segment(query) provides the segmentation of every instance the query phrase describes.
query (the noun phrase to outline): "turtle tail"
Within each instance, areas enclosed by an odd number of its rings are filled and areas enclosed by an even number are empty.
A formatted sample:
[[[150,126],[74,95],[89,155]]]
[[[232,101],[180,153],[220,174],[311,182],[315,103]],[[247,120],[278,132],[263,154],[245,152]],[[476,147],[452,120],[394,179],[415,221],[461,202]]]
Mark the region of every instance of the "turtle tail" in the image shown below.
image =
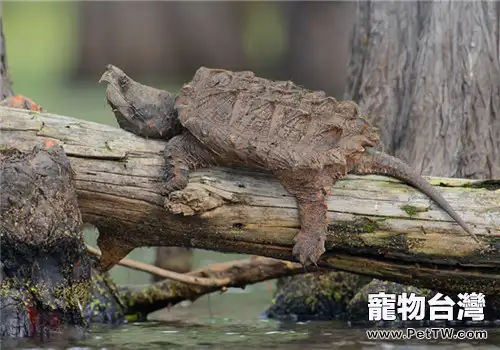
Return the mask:
[[[376,174],[389,176],[400,180],[416,188],[428,196],[438,204],[471,236],[480,244],[480,241],[470,228],[443,197],[440,192],[419,174],[415,172],[412,168],[400,160],[383,152],[380,152],[370,147],[367,147],[365,153],[360,161],[350,173],[360,175]]]

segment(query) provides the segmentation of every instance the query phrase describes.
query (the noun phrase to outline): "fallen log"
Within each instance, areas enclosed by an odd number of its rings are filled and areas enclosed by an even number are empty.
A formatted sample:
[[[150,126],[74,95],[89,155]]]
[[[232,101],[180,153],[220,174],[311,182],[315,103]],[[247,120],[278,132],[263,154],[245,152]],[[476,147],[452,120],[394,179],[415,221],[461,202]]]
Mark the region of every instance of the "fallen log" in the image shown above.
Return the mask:
[[[227,280],[225,285],[214,286],[189,284],[169,279],[147,285],[131,286],[121,289],[120,296],[125,308],[124,312],[128,315],[139,313],[145,315],[161,309],[175,305],[185,300],[194,301],[207,294],[219,291],[224,292],[229,288],[240,288],[244,289],[247,285],[270,280],[285,276],[291,276],[304,273],[303,265],[286,261],[261,257],[250,258],[214,264],[185,274],[189,278],[203,278],[213,280]],[[314,266],[310,270],[310,272],[319,270]]]
[[[190,285],[209,287],[217,287],[222,288],[228,285],[232,281],[228,278],[224,279],[213,279],[197,277],[193,277],[189,275],[163,269],[156,266],[129,259],[124,258],[117,264],[136,270],[153,274],[162,278],[171,280]],[[87,245],[87,252],[100,258],[101,254],[99,250]]]
[[[163,141],[144,139],[118,128],[56,115],[0,107],[0,147],[15,147],[24,151],[46,139],[61,142],[75,172],[76,188],[83,220],[96,226],[100,233],[98,243],[104,254],[101,260],[104,266],[123,257],[137,246],[182,246],[226,252],[244,253],[294,261],[291,251],[299,223],[295,201],[270,174],[223,168],[203,169],[192,172],[188,188],[171,194],[167,201],[162,194]],[[326,245],[327,252],[318,264],[322,267],[333,268],[387,280],[429,288],[454,291],[475,290],[490,294],[500,292],[500,180],[485,181],[443,178],[428,178],[489,248],[484,250],[428,198],[413,188],[393,179],[379,176],[349,176],[336,184],[328,203],[329,232]]]

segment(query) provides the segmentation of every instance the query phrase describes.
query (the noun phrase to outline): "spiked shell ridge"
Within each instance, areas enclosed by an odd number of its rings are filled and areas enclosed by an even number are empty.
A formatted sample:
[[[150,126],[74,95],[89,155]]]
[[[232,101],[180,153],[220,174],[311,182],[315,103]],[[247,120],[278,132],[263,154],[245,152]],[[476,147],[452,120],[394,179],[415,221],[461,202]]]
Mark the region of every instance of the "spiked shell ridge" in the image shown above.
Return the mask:
[[[249,164],[267,170],[321,168],[331,165],[348,167],[347,162],[358,154],[363,153],[366,146],[376,146],[379,141],[377,130],[359,115],[358,105],[351,101],[338,101],[321,91],[306,90],[289,81],[274,81],[257,77],[250,71],[235,72],[219,69],[211,69],[202,67],[196,72],[192,81],[184,85],[176,102],[179,118],[182,125],[207,147],[217,154],[223,154],[237,159],[239,163]]]

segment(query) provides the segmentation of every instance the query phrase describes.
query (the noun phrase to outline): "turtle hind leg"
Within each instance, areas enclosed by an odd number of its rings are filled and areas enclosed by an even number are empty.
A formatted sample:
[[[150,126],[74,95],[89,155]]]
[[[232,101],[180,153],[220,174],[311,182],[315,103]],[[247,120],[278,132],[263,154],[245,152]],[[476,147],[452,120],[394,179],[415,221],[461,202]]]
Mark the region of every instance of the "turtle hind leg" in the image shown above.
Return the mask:
[[[175,136],[168,141],[164,151],[165,167],[165,172],[164,176],[165,182],[165,192],[169,193],[176,190],[181,190],[187,186],[189,179],[189,171],[197,168],[201,168],[216,164],[216,159],[214,154],[202,144],[190,133],[186,132]]]
[[[301,219],[301,228],[296,238],[296,242],[293,248],[292,253],[302,265],[316,264],[320,257],[325,251],[326,227],[326,203],[319,202],[304,202],[298,201],[299,212]],[[324,211],[325,219],[321,219],[321,217]],[[312,216],[312,218],[307,217]]]
[[[325,244],[327,225],[327,198],[330,192],[331,186],[334,180],[331,178],[327,181],[323,181],[322,176],[311,174],[310,172],[302,174],[298,174],[294,172],[282,173],[278,176],[285,189],[296,198],[299,212],[301,228],[296,238],[296,242],[293,248],[293,254],[302,265],[316,264],[320,257],[325,251]]]

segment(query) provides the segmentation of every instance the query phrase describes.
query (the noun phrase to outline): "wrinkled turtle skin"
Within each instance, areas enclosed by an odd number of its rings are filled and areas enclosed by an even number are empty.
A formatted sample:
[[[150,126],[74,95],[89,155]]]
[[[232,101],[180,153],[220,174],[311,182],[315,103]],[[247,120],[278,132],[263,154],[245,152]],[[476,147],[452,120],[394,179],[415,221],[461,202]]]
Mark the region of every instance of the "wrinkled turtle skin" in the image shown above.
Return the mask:
[[[277,284],[277,288],[271,305],[264,313],[265,317],[286,321],[336,320],[347,321],[350,325],[391,327],[398,326],[414,327],[423,326],[459,326],[463,325],[494,326],[500,325],[500,298],[493,296],[486,296],[486,306],[483,310],[485,315],[484,321],[471,322],[470,320],[456,321],[428,321],[429,307],[426,308],[426,318],[421,321],[402,321],[399,316],[395,321],[386,321],[372,322],[368,321],[368,294],[381,292],[392,293],[399,295],[404,292],[413,293],[417,296],[425,296],[427,301],[438,292],[391,282],[368,278],[344,272],[329,271],[312,273],[279,279]],[[442,294],[450,296],[455,302],[459,300],[455,294],[443,292]]]
[[[227,70],[199,67],[191,81],[183,86],[177,95],[143,85],[133,80],[117,67],[108,65],[100,80],[107,83],[107,99],[121,128],[143,137],[168,139],[165,149],[164,195],[183,189],[188,185],[190,171],[213,166],[238,166],[272,173],[296,200],[299,213],[300,227],[292,252],[296,259],[304,265],[316,264],[324,252],[327,227],[327,200],[335,183],[350,173],[360,175],[378,174],[397,178],[418,189],[434,200],[481,245],[479,239],[436,189],[413,169],[398,159],[377,150],[382,147],[377,129],[367,122],[357,105],[352,101],[340,101],[328,96],[323,92],[304,89],[289,81],[276,81],[258,77],[250,71],[231,72]],[[109,269],[128,253],[132,247],[118,249],[113,242],[97,242],[102,252],[101,267],[105,270]]]
[[[51,330],[65,325],[76,326],[82,329],[92,323],[116,324],[126,321],[126,308],[120,297],[124,289],[118,288],[108,273],[101,273],[91,267],[97,261],[86,254],[81,232],[75,229],[66,234],[36,245],[10,233],[4,224],[1,228],[0,313],[1,320],[0,333],[1,338],[10,337],[43,336]],[[389,293],[414,292],[418,295],[432,296],[433,292],[399,284],[369,279],[351,274],[333,271],[324,273],[313,273],[280,279],[278,283],[278,289],[272,304],[265,313],[270,318],[299,321],[314,320],[344,320],[354,324],[368,324],[367,294],[382,291]],[[497,324],[500,317],[500,299],[487,296],[486,321],[479,324],[486,325]],[[30,100],[17,97],[9,101],[7,106],[41,111],[40,107]],[[402,320],[377,324],[384,326],[402,325]],[[172,95],[165,99],[166,104],[170,105]],[[173,125],[170,130],[176,129],[179,125]],[[68,164],[62,162],[63,168],[67,168]],[[420,325],[430,325],[427,320]],[[1,202],[3,211],[5,202]]]

